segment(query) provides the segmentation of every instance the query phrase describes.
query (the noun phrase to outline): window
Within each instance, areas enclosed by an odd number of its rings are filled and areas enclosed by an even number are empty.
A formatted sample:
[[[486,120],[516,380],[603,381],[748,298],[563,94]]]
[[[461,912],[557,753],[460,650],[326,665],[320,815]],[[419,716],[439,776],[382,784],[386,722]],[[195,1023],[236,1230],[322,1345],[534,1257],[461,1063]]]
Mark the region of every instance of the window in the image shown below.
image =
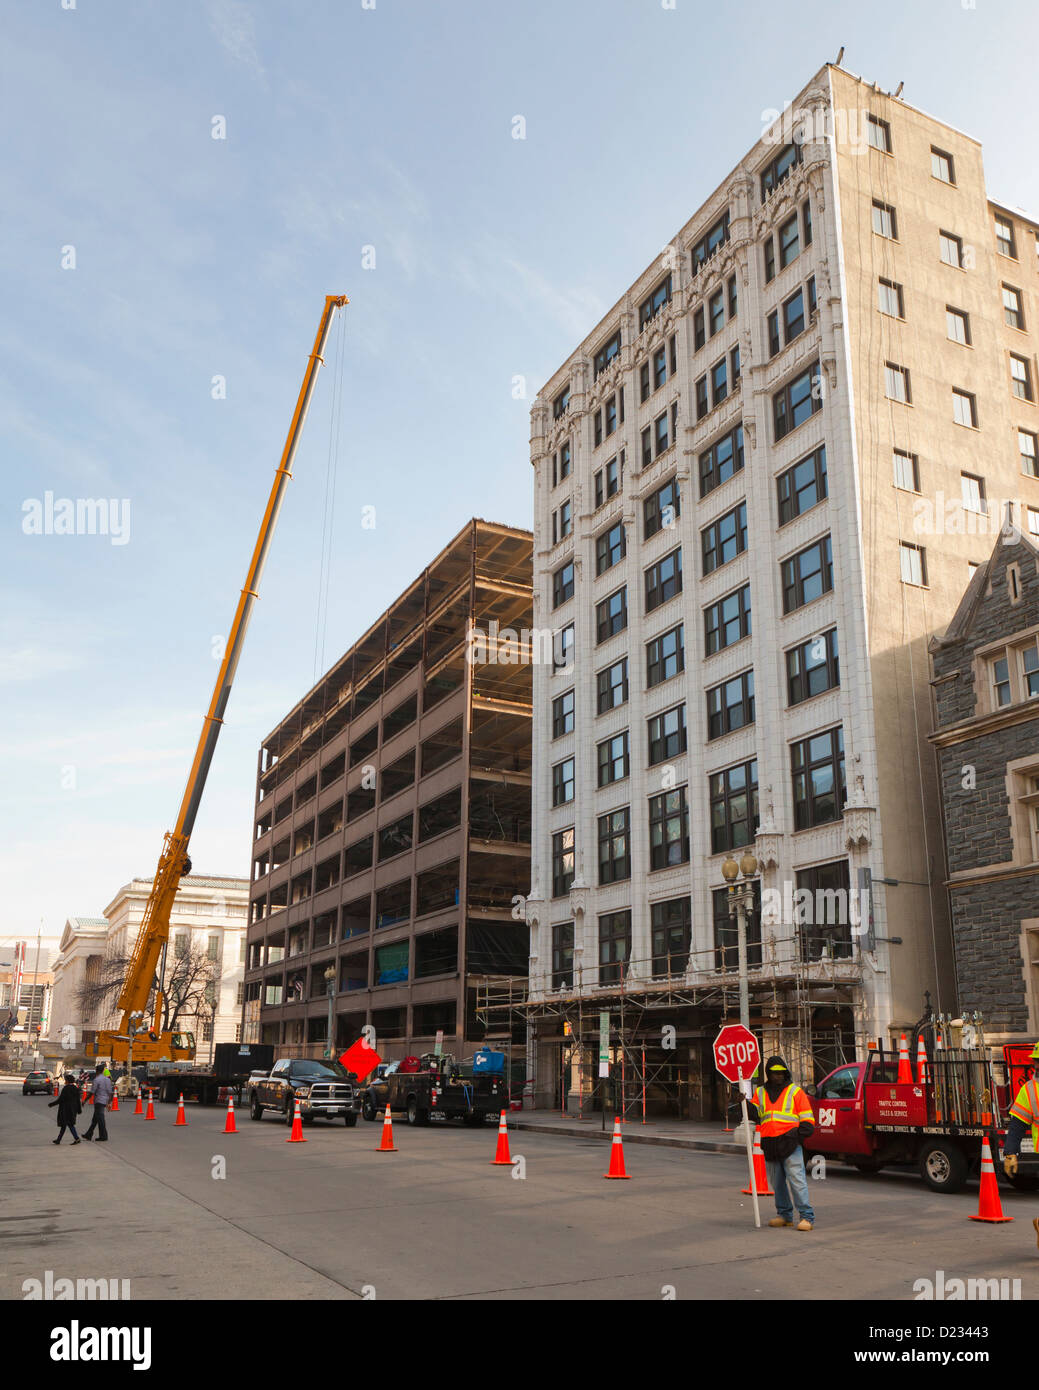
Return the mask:
[[[797,142],[786,145],[770,162],[760,174],[761,200],[763,204],[770,195],[801,161],[801,147]]]
[[[1036,433],[1018,428],[1018,441],[1022,472],[1027,476],[1039,478],[1039,438]]]
[[[662,529],[672,529],[681,513],[679,484],[677,478],[673,478],[648,496],[643,503],[644,540],[647,540]]]
[[[939,235],[940,239],[940,257],[943,263],[958,268],[963,268],[963,246],[962,239],[945,231],[941,231]]]
[[[552,897],[561,897],[569,892],[574,876],[575,868],[574,839],[574,827],[570,828],[552,834]]]
[[[799,830],[841,819],[846,798],[843,729],[839,727],[791,745],[791,759],[795,828]]]
[[[739,381],[741,374],[741,367],[740,348],[738,344],[731,349],[729,356],[731,380],[734,389]]]
[[[973,428],[977,428],[977,414],[976,399],[973,394],[953,388],[952,392],[954,421],[958,424]]]
[[[599,916],[599,984],[618,984],[623,977],[631,946],[631,916],[630,909]]]
[[[811,638],[786,652],[786,661],[788,704],[794,706],[814,696],[839,686],[839,668],[837,631],[836,627],[818,636]]]
[[[604,406],[605,422],[605,432],[607,437],[616,431],[618,420],[618,394],[609,396]],[[621,407],[620,417],[623,422],[623,407]],[[623,401],[623,396],[621,392],[619,400]]]
[[[697,420],[701,419],[709,413],[709,401],[706,374],[697,380],[695,384],[696,406],[696,412]]]
[[[932,176],[941,181],[951,185],[955,184],[953,155],[931,146],[931,170]]]
[[[599,863],[598,884],[604,885],[629,879],[631,875],[630,842],[630,809],[626,807],[598,818],[598,853]]]
[[[872,201],[872,225],[874,233],[888,239],[897,239],[897,221],[896,212],[894,208],[877,200]]]
[[[751,601],[749,583],[704,609],[706,655],[711,655],[751,635]]]
[[[645,613],[649,613],[681,592],[682,582],[681,547],[662,558],[644,572],[645,586]]]
[[[574,922],[555,924],[552,929],[552,988],[555,990],[573,987],[573,964]]]
[[[764,261],[765,279],[766,283],[770,283],[775,277],[776,272],[775,249],[774,236],[770,233],[764,244]]]
[[[776,443],[822,408],[822,391],[819,376],[819,364],[817,360],[773,396],[774,429]]]
[[[995,221],[995,229],[997,251],[1004,256],[1016,259],[1016,248],[1013,224],[1005,218],[996,216]]]
[[[795,213],[780,226],[778,231],[780,268],[784,268],[791,264],[800,253],[798,217]]]
[[[626,553],[626,538],[622,521],[618,522],[596,538],[596,576],[600,575],[623,559]]]
[[[713,337],[721,330],[725,322],[725,291],[720,287],[716,292],[711,295],[708,302],[709,335]]]
[[[711,368],[712,408],[717,406],[728,396],[727,369],[726,359],[723,358]]]
[[[552,806],[562,805],[573,800],[574,793],[575,761],[572,757],[552,767]]]
[[[701,305],[695,312],[693,317],[694,333],[694,351],[697,351],[705,345],[706,340],[705,317],[705,310]]]
[[[669,447],[668,424],[667,413],[663,412],[654,422],[654,452],[657,457]]]
[[[831,539],[829,534],[820,541],[796,554],[781,564],[781,574],[783,590],[783,612],[789,613],[816,599],[833,588]]]
[[[217,935],[209,935],[207,942],[207,958],[211,961],[218,961],[220,954],[220,937]]]
[[[683,787],[651,797],[649,801],[650,871],[689,862],[688,810],[686,788]]]
[[[619,329],[599,350],[594,356],[594,378],[598,377],[620,353],[621,345],[621,333]]]
[[[1004,320],[1006,325],[1020,330],[1024,330],[1024,319],[1022,309],[1021,292],[1017,289],[1004,283],[1002,287],[1002,300],[1004,312]]]
[[[851,959],[853,952],[852,924],[849,895],[850,879],[849,862],[845,859],[796,872],[798,896],[795,910],[801,960],[811,961],[826,957],[830,959]]]
[[[557,608],[574,596],[574,563],[570,561],[553,573],[553,608]]]
[[[654,391],[667,382],[667,358],[665,346],[661,345],[653,354],[652,364],[653,368],[653,387]]]
[[[182,959],[187,956],[188,942],[188,933],[177,933],[174,938],[174,955],[175,959]]]
[[[730,914],[731,889],[724,887],[712,891],[712,903],[715,945],[715,965],[717,970],[735,972],[738,966],[738,928],[735,910]],[[746,930],[747,961],[749,966],[760,966],[762,961],[761,940],[761,908],[760,881],[756,880],[753,885],[754,906],[747,915]]]
[[[553,419],[559,419],[566,412],[569,406],[570,396],[569,384],[554,398],[553,405]]]
[[[961,476],[961,495],[964,509],[976,513],[987,514],[987,508],[984,482],[981,477],[963,472]]]
[[[669,340],[670,370],[671,375],[674,376],[677,372],[678,368],[677,364],[678,360],[677,355],[677,334],[672,334]]]
[[[1015,397],[1029,401],[1033,401],[1033,393],[1029,362],[1024,358],[1011,353],[1010,360],[1012,393]]]
[[[595,504],[597,510],[604,502],[619,492],[622,476],[624,451],[610,460],[604,467],[596,471],[594,478]]]
[[[653,959],[652,969],[654,978],[684,974],[688,964],[691,941],[691,899],[688,896],[651,904],[651,940]]]
[[[552,738],[556,739],[574,731],[575,709],[575,693],[572,689],[554,698],[552,704]]]
[[[650,322],[671,299],[672,291],[672,278],[669,274],[642,303],[639,310],[639,322],[640,332]]]
[[[802,206],[802,218],[804,234],[804,244],[806,247],[812,244],[813,236],[812,218],[810,201],[806,200]]]
[[[783,311],[784,337],[786,343],[789,343],[804,331],[805,326],[803,290],[799,290],[784,302],[782,307]]]
[[[647,688],[652,688],[684,670],[684,643],[683,626],[680,625],[646,644]]]
[[[705,496],[744,468],[744,439],[742,422],[699,455],[700,497]]]
[[[770,358],[778,354],[781,347],[781,341],[779,325],[779,310],[773,310],[767,317],[767,325],[769,354]]]
[[[947,305],[946,310],[947,338],[962,345],[971,345],[971,339],[969,321],[969,316],[966,312]]]
[[[721,245],[729,239],[729,214],[727,209],[724,214],[716,221],[706,234],[693,246],[691,254],[691,272],[695,275],[707,260],[714,255]]]
[[[813,322],[817,312],[817,298],[816,281],[815,276],[811,276],[807,282],[809,321]]]
[[[728,307],[728,316],[730,321],[737,316],[738,308],[738,292],[737,279],[736,275],[731,275],[727,283]]]
[[[703,572],[705,576],[731,560],[747,548],[746,502],[741,502],[738,506],[701,532],[703,567]]]
[[[885,366],[885,393],[888,399],[907,404],[911,403],[910,382],[908,369],[895,363],[887,362]]]
[[[730,852],[752,842],[758,825],[757,763],[753,760],[710,775],[709,788],[712,853]]]
[[[810,455],[779,475],[776,480],[777,486],[779,525],[784,525],[827,498],[827,473],[825,447],[821,446]]]
[[[626,585],[596,605],[596,622],[597,644],[602,643],[626,628],[627,620]]]
[[[574,626],[571,624],[556,633],[553,642],[553,671],[567,669],[572,665],[574,642]]]
[[[651,393],[650,374],[649,362],[643,362],[640,367],[640,402],[645,402]]]
[[[597,747],[598,786],[602,787],[625,778],[629,775],[629,743],[628,730],[624,731],[600,743]]]
[[[566,440],[561,445],[559,451],[553,453],[552,466],[552,486],[555,487],[571,473],[571,450],[570,441]]]
[[[989,656],[988,661],[992,680],[994,704],[997,708],[1039,697],[1039,639],[1032,635],[1025,642],[1012,644]]]
[[[603,419],[601,410],[597,410],[593,417],[593,448],[598,448],[601,444],[603,440]]]
[[[597,674],[597,713],[602,714],[625,703],[628,699],[628,658],[625,657]]]
[[[878,151],[887,153],[891,153],[890,128],[889,123],[867,113],[867,136],[869,145]]]
[[[1039,509],[1028,507],[1026,516],[1028,533],[1033,540],[1039,540]]]
[[[899,550],[900,554],[900,573],[902,582],[911,585],[926,586],[926,560],[925,549],[910,543],[900,542]]]
[[[706,691],[708,742],[753,723],[755,718],[754,683],[753,671],[747,671]]]
[[[895,449],[892,456],[893,460],[894,484],[897,488],[916,493],[920,492],[918,460],[916,455],[907,453],[901,450]]]
[[[647,720],[648,750],[648,765],[652,766],[679,756],[686,751],[687,745],[685,707],[684,703]]]
[[[571,501],[567,499],[552,515],[552,542],[555,544],[570,535],[572,530],[572,516]]]
[[[881,277],[878,281],[878,306],[880,313],[900,319],[904,319],[904,301],[902,285]]]

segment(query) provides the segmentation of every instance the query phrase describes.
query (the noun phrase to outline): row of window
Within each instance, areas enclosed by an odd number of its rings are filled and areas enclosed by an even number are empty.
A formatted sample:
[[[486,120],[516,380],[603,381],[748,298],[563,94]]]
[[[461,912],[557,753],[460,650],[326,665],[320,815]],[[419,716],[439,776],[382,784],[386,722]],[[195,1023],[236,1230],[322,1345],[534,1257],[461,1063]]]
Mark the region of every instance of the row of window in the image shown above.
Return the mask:
[[[887,399],[904,404],[913,404],[910,369],[902,364],[888,361],[884,365],[884,390]],[[1019,399],[1030,402],[1034,400],[1034,394],[1030,364],[1026,358],[1010,353],[1010,382],[1012,394]],[[971,428],[979,428],[979,419],[976,395],[961,388],[952,387],[952,417],[955,423]]]

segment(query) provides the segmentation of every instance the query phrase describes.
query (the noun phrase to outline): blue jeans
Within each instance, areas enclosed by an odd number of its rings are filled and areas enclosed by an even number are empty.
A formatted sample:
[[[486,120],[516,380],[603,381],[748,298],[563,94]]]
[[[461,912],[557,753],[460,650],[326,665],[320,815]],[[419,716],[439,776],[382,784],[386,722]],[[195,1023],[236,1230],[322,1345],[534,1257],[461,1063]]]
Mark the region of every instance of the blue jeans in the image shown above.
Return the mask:
[[[800,1145],[782,1161],[765,1160],[769,1184],[774,1189],[777,1215],[787,1220],[792,1220],[793,1214],[792,1198],[802,1218],[814,1223],[815,1217],[809,1198],[808,1181],[805,1167],[803,1150]]]

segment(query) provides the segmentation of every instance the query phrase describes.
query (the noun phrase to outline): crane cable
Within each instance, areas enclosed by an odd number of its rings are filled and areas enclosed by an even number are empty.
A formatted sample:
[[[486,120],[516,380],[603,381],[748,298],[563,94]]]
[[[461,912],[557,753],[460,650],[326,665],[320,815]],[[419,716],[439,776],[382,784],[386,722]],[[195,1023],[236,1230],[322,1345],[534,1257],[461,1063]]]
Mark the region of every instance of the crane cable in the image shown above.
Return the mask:
[[[327,632],[336,489],[341,437],[343,381],[345,366],[343,315],[339,315],[337,327],[325,486],[324,507],[316,614],[314,663],[313,677],[315,684],[323,667]]]

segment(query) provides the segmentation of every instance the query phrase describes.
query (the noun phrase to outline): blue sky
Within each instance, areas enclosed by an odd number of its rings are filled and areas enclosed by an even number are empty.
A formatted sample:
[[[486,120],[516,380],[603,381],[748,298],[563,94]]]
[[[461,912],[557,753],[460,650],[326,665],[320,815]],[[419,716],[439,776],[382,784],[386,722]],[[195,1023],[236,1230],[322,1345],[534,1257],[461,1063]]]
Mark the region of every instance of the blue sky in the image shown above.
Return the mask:
[[[216,669],[213,651],[231,616],[326,292],[351,296],[342,324],[343,379],[325,648],[315,639],[336,340],[316,396],[192,843],[197,870],[248,875],[256,752],[265,733],[472,515],[531,525],[528,409],[538,387],[761,133],[763,109],[780,108],[843,43],[847,67],[982,140],[991,195],[1039,211],[1031,98],[1039,20],[1032,0],[881,0],[854,6],[643,0],[350,0],[74,0],[0,2],[4,303],[0,323],[0,694],[4,715],[0,740],[0,939],[59,933],[68,915],[97,915],[133,874],[150,874],[175,813]],[[25,504],[53,497],[129,499],[129,537],[24,534]],[[226,378],[226,399],[212,399],[213,377]],[[376,507],[375,529],[360,526],[364,506]],[[513,398],[513,377],[526,378],[527,398]],[[225,118],[226,140],[212,139],[214,117]],[[515,115],[525,119],[526,139],[511,138]]]

